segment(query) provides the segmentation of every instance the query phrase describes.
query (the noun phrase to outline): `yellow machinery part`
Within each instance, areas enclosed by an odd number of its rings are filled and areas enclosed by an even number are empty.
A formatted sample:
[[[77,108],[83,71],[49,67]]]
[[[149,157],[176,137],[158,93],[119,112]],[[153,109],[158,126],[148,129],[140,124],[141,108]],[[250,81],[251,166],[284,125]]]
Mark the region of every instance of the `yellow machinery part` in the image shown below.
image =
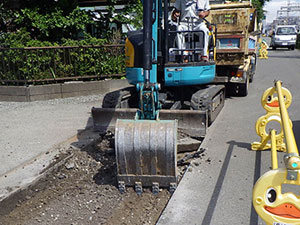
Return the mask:
[[[125,61],[126,67],[134,67],[134,47],[133,45],[127,37],[125,44]]]

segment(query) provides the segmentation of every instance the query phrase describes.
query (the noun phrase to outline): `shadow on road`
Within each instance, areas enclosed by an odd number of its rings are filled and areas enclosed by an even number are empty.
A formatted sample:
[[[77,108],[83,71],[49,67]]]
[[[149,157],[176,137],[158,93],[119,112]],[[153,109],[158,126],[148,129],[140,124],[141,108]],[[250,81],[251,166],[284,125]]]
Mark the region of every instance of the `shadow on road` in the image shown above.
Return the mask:
[[[227,142],[227,143],[241,148],[246,149],[250,151],[252,151],[251,148],[251,144],[250,143],[240,142],[232,141],[231,141]]]
[[[225,177],[232,155],[235,146],[236,146],[250,150],[251,150],[251,145],[248,143],[238,142],[234,141],[230,141],[226,143],[229,144],[225,158],[214,190],[204,217],[202,224],[203,225],[211,224],[212,217],[219,197]],[[260,177],[261,169],[261,153],[260,151],[256,151],[255,167],[254,174],[254,181],[253,186],[259,178]],[[251,206],[250,225],[257,225],[258,223],[258,216],[251,202]]]
[[[296,142],[297,144],[299,150],[300,148],[300,121],[293,121],[293,129]]]
[[[93,130],[93,119],[91,115],[86,122],[86,127],[77,131],[77,140],[72,143],[71,145],[80,151],[88,154],[92,158],[94,163],[90,166],[98,167],[97,172],[93,176],[94,182],[98,185],[108,185],[117,186],[116,177],[116,165],[115,161],[114,140],[114,136],[111,132],[107,132],[100,135],[100,133]]]

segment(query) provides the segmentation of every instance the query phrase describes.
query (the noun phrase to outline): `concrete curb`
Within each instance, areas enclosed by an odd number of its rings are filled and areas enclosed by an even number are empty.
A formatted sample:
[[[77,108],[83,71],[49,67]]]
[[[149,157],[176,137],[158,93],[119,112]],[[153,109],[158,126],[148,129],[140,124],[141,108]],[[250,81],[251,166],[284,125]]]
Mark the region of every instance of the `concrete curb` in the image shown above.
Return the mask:
[[[39,85],[35,86],[34,85],[26,86],[0,86],[0,101],[26,102],[36,101],[41,100],[48,100],[52,99],[73,97],[97,94],[103,94],[111,91],[117,89],[123,88],[129,86],[127,79],[119,79],[117,80],[111,80],[95,81],[83,82],[79,81],[73,82],[68,82],[60,84]]]
[[[82,150],[98,141],[101,137],[90,128],[87,128],[66,141],[57,145],[45,153],[43,153],[8,172],[0,176],[0,218],[12,211],[19,202],[25,199],[31,189],[44,189],[43,184],[39,184],[40,181],[52,172],[64,165],[68,159],[70,159],[73,155],[72,150]]]

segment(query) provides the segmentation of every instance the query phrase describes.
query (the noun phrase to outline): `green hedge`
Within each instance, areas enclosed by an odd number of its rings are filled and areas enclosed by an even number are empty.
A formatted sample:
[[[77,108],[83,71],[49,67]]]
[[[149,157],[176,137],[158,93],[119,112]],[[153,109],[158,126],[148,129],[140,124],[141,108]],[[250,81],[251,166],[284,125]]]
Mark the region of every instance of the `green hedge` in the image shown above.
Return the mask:
[[[120,74],[125,72],[124,53],[124,48],[121,44],[114,47],[110,45],[106,46],[110,44],[107,40],[92,38],[87,39],[78,41],[64,39],[59,46],[57,43],[43,42],[35,40],[30,40],[23,41],[23,45],[18,41],[6,39],[6,48],[0,49],[0,80],[38,80],[53,79],[69,77],[76,77],[97,76],[101,79],[101,75],[114,74]],[[25,34],[23,37],[27,38]]]

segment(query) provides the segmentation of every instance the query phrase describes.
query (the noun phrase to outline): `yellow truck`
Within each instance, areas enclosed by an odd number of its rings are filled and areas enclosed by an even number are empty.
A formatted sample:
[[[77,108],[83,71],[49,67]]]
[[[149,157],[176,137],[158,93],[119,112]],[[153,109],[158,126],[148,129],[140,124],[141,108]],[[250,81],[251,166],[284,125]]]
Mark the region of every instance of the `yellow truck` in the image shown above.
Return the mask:
[[[215,4],[211,1],[211,10],[208,19],[211,23],[217,25],[216,52],[216,64],[217,66],[216,71],[216,83],[225,83],[230,94],[236,94],[240,96],[246,96],[248,93],[249,83],[252,82],[255,71],[256,64],[257,42],[257,35],[260,33],[257,28],[257,21],[256,10],[252,5],[250,1],[245,2],[225,2],[221,4]]]

